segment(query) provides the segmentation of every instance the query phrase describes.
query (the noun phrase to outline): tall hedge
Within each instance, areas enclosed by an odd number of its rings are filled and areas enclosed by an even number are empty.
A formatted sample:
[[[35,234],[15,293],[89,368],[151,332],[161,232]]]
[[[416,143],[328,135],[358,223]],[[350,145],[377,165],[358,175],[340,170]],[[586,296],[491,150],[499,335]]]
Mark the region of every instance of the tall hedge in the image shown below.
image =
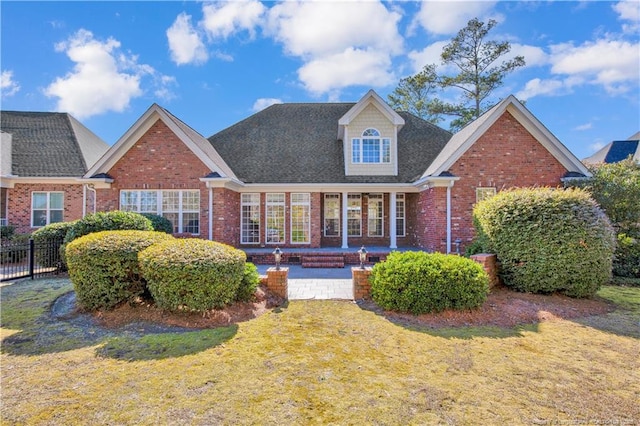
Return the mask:
[[[473,211],[477,234],[485,241],[489,250],[496,253],[501,266],[501,274],[505,284],[519,291],[539,293],[560,292],[572,297],[590,297],[610,279],[615,241],[614,231],[607,217],[587,192],[579,189],[564,190],[548,188],[518,189],[502,191],[495,196],[477,204]]]
[[[486,299],[489,289],[489,278],[479,263],[463,257],[438,253],[414,252],[391,252],[385,261],[378,263],[373,267],[371,277],[371,298],[380,306],[389,310],[419,314],[442,311],[448,309],[470,309],[480,307]]]
[[[130,301],[143,294],[146,289],[145,282],[140,273],[138,262],[138,253],[153,244],[174,239],[171,235],[165,233],[150,231],[122,230],[92,233],[76,239],[66,246],[66,256],[70,278],[75,288],[78,304],[87,310],[110,309],[125,301]]]
[[[83,218],[74,222],[73,226],[67,231],[65,238],[65,243],[68,243],[78,238],[91,233],[110,230],[132,230],[153,231],[154,229],[151,221],[138,213],[115,210],[117,211],[99,212],[87,215]]]
[[[221,308],[235,301],[245,272],[246,256],[244,252],[224,244],[195,238],[187,238],[163,242],[147,248],[139,254],[139,262],[142,273],[147,282],[149,290],[157,306],[172,311],[183,309],[202,312],[212,309]]]

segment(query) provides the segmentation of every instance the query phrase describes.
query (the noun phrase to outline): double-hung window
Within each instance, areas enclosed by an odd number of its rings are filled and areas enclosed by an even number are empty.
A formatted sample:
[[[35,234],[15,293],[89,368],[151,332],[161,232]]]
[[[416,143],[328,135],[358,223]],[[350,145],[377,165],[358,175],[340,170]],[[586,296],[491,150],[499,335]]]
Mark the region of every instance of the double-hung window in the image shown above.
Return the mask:
[[[32,192],[31,219],[31,227],[39,227],[54,223],[63,221],[63,214],[64,208],[63,206],[64,192]]]
[[[361,194],[348,194],[347,207],[347,224],[348,236],[361,236],[362,217],[361,212]]]
[[[310,243],[310,193],[291,193],[291,244],[299,244]]]
[[[375,237],[380,237],[384,235],[383,228],[383,194],[370,194],[368,197],[368,236]]]
[[[389,138],[382,138],[380,132],[372,127],[364,131],[361,138],[356,138],[352,139],[352,163],[389,163],[391,159],[390,156],[391,144]]]
[[[267,193],[266,196],[265,210],[266,222],[266,243],[280,243],[284,242],[285,230],[285,193]]]
[[[173,227],[174,233],[190,233],[196,235],[200,234],[200,194],[199,190],[122,190],[120,193],[120,209],[124,211],[131,211],[141,213],[150,213],[165,217],[172,223]]]
[[[260,244],[260,193],[243,193],[241,196],[241,244]]]
[[[335,237],[341,235],[340,223],[341,223],[340,217],[341,213],[341,203],[340,194],[334,194],[328,193],[324,195],[324,235],[327,237]]]

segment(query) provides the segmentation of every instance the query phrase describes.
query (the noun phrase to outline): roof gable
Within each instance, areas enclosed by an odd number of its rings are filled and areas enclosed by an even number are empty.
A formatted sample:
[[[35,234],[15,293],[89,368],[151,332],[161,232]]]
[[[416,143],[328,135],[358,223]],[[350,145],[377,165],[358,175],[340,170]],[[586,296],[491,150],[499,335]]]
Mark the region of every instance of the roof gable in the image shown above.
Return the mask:
[[[160,120],[178,137],[180,141],[198,157],[212,172],[216,172],[223,177],[235,178],[235,174],[206,139],[194,130],[165,109],[154,103],[134,124],[95,164],[86,174],[85,177],[90,177],[108,172],[135,144],[151,127],[155,123]]]
[[[570,172],[576,172],[586,176],[590,176],[588,169],[527,109],[512,95],[510,95],[453,136],[437,157],[424,173],[422,177],[438,176],[447,171],[505,112],[509,112],[516,120]]]
[[[404,119],[395,111],[373,90],[369,90],[358,103],[357,103],[344,114],[338,121],[339,128],[338,131],[338,139],[342,140],[344,137],[344,126],[348,126],[352,121],[370,105],[372,105],[376,108],[399,130],[405,123]]]

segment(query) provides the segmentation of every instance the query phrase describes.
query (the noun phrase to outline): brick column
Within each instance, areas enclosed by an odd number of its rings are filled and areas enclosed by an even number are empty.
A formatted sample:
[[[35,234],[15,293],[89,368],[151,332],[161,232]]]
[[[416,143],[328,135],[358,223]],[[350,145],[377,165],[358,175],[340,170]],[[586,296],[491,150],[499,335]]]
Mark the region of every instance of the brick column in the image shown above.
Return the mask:
[[[496,254],[487,254],[483,253],[470,256],[470,258],[481,265],[489,277],[489,288],[492,288],[500,284],[500,281],[498,275],[497,257]]]
[[[371,267],[365,267],[363,270],[359,267],[352,267],[353,292],[353,296],[354,300],[363,299],[369,299],[371,294],[371,286],[369,278],[371,274]]]
[[[281,267],[279,270],[274,267],[270,267],[267,271],[267,281],[266,285],[269,290],[278,296],[288,300],[288,267]]]

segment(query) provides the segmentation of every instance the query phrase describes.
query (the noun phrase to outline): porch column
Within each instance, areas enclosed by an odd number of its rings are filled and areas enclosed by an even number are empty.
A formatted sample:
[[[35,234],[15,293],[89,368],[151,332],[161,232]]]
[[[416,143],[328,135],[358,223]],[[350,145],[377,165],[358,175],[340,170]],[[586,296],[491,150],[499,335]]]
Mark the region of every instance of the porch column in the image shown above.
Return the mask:
[[[211,188],[208,188],[208,232],[209,240],[213,240],[213,188],[209,187]]]
[[[396,206],[396,192],[391,192],[389,202],[390,206],[389,211],[390,209],[390,227],[389,225],[390,233],[390,248],[393,249],[397,248],[397,223],[396,219],[397,213]]]
[[[343,191],[342,196],[342,219],[341,223],[342,227],[341,233],[342,237],[342,247],[340,248],[347,249],[348,247],[348,215],[347,211],[348,207],[348,193]]]

